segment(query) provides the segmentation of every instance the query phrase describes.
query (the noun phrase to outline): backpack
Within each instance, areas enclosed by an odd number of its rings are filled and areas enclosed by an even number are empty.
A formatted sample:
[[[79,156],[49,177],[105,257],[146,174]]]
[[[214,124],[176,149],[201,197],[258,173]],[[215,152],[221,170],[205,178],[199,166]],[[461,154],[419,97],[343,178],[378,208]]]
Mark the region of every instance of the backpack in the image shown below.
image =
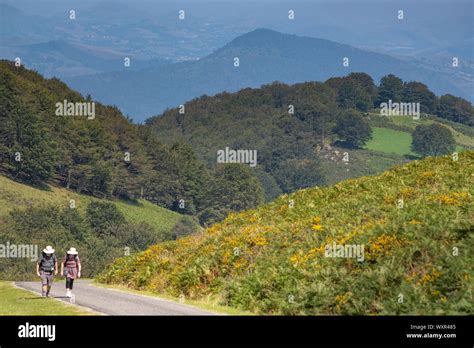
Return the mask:
[[[46,255],[43,251],[42,256],[40,262],[40,268],[44,271],[53,272],[55,268],[57,259],[55,254],[52,254],[50,260],[46,259]]]
[[[75,256],[74,254],[74,260],[77,264],[78,257],[77,253]],[[67,263],[69,260],[69,254],[66,253],[66,257],[65,259]]]

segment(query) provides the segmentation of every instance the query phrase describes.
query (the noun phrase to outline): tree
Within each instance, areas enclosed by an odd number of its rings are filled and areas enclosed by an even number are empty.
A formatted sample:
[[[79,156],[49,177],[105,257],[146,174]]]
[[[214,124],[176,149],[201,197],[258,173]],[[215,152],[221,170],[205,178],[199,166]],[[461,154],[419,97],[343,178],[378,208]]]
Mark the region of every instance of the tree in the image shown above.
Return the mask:
[[[110,190],[112,171],[111,165],[104,161],[98,161],[92,168],[91,176],[89,185],[93,194],[102,193],[100,194],[106,195],[110,194],[111,188]]]
[[[198,160],[191,146],[183,142],[176,142],[171,146],[170,151],[171,159],[176,167],[176,174],[181,184],[181,190],[176,198],[173,207],[174,210],[192,215],[196,214],[196,205],[198,205],[203,193],[202,192],[209,178],[209,175],[203,163]],[[184,208],[180,203],[180,201],[184,203]]]
[[[470,126],[474,126],[474,109],[472,104],[462,98],[456,97],[450,94],[446,94],[441,97],[439,101],[439,106],[437,114],[439,117],[453,121],[469,125]]]
[[[392,74],[382,77],[379,88],[379,93],[375,107],[379,107],[381,103],[390,101],[394,102],[398,102],[402,101],[403,95],[403,81],[399,78]]]
[[[371,76],[365,73],[352,73],[348,75],[348,78],[358,83],[359,86],[373,99],[375,99],[377,95],[377,86],[375,86],[374,82]]]
[[[436,123],[428,125],[420,125],[416,127],[412,135],[412,139],[411,150],[423,156],[435,156],[447,154],[453,152],[456,146],[455,140],[452,134],[448,128]]]
[[[324,84],[334,89],[337,93],[337,100],[339,107],[346,108],[356,108],[362,111],[367,111],[372,107],[377,94],[377,88],[374,83],[372,78],[368,74],[362,73],[352,73],[347,76],[328,79]]]
[[[15,86],[11,75],[3,71],[0,71],[0,165],[4,166],[4,164],[9,162],[9,148],[13,143],[13,124],[11,115],[15,105]]]
[[[366,142],[372,138],[372,130],[366,119],[356,110],[350,110],[343,112],[339,115],[333,131],[337,137],[339,142],[345,146],[359,148],[363,146]]]
[[[438,99],[434,93],[430,91],[426,85],[421,82],[413,82],[404,83],[404,87],[403,96],[404,102],[416,103],[420,103],[420,111],[424,113],[429,113],[433,114],[436,113],[438,106]]]
[[[342,82],[338,92],[337,101],[340,107],[345,108],[356,108],[362,111],[367,111],[371,108],[372,104],[371,96],[365,91],[359,83],[351,79],[347,79]]]
[[[323,171],[319,163],[315,161],[307,159],[292,159],[282,162],[275,174],[276,179],[281,189],[286,193],[294,192],[294,191],[308,187],[325,184],[325,177]]]
[[[177,222],[171,231],[171,238],[173,239],[177,239],[194,233],[199,230],[199,225],[197,220],[193,217],[185,215]]]
[[[255,177],[248,165],[238,164],[225,164],[219,166],[216,170],[213,180],[207,184],[206,191],[202,200],[200,210],[199,219],[201,223],[213,223],[223,219],[230,211],[239,211],[252,208],[264,202],[264,195],[262,187],[259,180]]]
[[[115,228],[120,225],[124,224],[126,221],[124,216],[118,209],[115,204],[109,202],[91,201],[87,207],[86,212],[87,220],[94,231],[99,235],[110,233]]]
[[[10,129],[11,133],[9,137],[13,142],[8,144],[10,159],[7,166],[11,175],[15,178],[25,181],[37,184],[48,179],[53,175],[55,159],[54,146],[49,136],[49,131],[46,125],[25,105],[20,101],[17,106],[10,114],[13,126]]]

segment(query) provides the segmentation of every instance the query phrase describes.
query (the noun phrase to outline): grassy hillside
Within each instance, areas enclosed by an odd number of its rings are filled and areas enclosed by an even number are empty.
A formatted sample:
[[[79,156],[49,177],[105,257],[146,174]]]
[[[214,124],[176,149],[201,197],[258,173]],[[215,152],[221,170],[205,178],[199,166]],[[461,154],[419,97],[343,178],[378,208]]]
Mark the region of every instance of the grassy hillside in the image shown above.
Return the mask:
[[[424,117],[419,120],[415,120],[409,116],[402,116],[386,118],[381,118],[379,114],[371,113],[369,118],[373,131],[373,138],[366,144],[365,148],[375,151],[397,154],[403,156],[407,155],[412,156],[417,156],[410,149],[412,138],[411,133],[414,131],[417,125],[428,125],[433,123],[437,123],[441,124],[449,129],[453,135],[457,145],[455,150],[460,151],[467,149],[474,149],[474,138],[471,127],[457,123],[447,121],[434,116]]]
[[[395,130],[388,128],[373,127],[373,138],[366,144],[366,148],[372,150],[389,153],[394,153],[400,155],[408,155],[406,154],[414,155],[410,149],[412,138],[411,134],[406,132]]]
[[[75,200],[76,207],[83,214],[87,206],[92,201],[102,201],[102,200],[83,194],[79,194],[61,187],[54,186],[34,187],[18,183],[4,176],[0,176],[0,219],[8,214],[13,208],[26,209],[30,207],[44,204],[64,207],[68,207],[71,199]],[[145,222],[153,227],[158,235],[169,233],[174,226],[182,217],[182,215],[158,206],[144,200],[139,200],[138,203],[134,203],[121,200],[114,200],[112,201],[128,221],[136,223]]]
[[[387,152],[384,150],[354,149],[340,148],[334,147],[329,151],[323,153],[319,156],[324,172],[327,173],[326,185],[332,185],[344,180],[365,176],[378,174],[396,165],[409,162],[405,157],[399,154]],[[344,151],[347,152],[350,160],[347,162],[342,161]]]
[[[249,211],[231,215],[224,221],[207,229],[201,234],[153,246],[144,252],[117,260],[99,277],[100,281],[194,299],[217,295],[223,304],[264,314],[361,314],[366,315],[391,314],[474,314],[472,295],[473,282],[474,180],[474,151],[461,152],[458,162],[449,157],[429,158],[398,167],[377,176],[348,180],[327,188],[312,188],[281,196],[271,203]],[[341,245],[354,244],[364,248],[363,262],[353,258],[325,257],[325,247],[334,243]]]
[[[54,185],[37,187],[18,183],[0,175],[0,245],[35,245],[39,254],[46,245],[52,245],[56,250],[60,258],[70,246],[75,246],[80,252],[85,276],[90,277],[94,276],[117,257],[144,250],[155,243],[172,239],[176,236],[193,232],[199,229],[197,223],[190,218],[168,210],[144,200],[130,202],[116,199],[112,200],[100,199],[68,190]],[[35,265],[31,257],[0,257],[0,279],[24,280],[33,278]],[[75,208],[71,210],[70,201],[75,201]]]

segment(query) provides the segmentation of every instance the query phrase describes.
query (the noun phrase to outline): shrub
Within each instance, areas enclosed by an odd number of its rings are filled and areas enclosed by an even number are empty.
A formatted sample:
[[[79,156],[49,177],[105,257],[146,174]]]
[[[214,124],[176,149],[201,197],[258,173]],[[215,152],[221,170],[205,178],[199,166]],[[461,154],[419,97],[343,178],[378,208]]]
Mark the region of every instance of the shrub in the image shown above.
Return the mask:
[[[456,142],[450,130],[446,127],[436,123],[428,125],[418,125],[415,129],[412,135],[412,142],[411,147],[414,152],[418,153],[424,157],[427,156],[434,156],[448,154],[454,151],[456,147]]]
[[[107,202],[92,201],[89,204],[86,211],[88,221],[91,227],[94,231],[98,235],[112,232],[114,227],[124,223],[125,219],[123,215],[117,208],[113,203]]]

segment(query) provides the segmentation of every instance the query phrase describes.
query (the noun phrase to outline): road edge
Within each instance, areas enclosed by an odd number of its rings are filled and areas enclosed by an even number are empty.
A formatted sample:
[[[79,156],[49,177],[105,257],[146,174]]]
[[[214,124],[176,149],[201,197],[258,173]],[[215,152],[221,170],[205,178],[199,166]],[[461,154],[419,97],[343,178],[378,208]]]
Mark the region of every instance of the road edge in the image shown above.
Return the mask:
[[[66,305],[66,306],[70,306],[77,307],[84,310],[85,311],[95,315],[105,316],[108,314],[94,310],[91,308],[83,306],[74,303],[68,302],[54,297],[50,297],[48,298],[53,299],[62,303]],[[22,287],[23,286],[18,285],[16,281],[12,281],[13,286],[16,288],[30,292],[40,297],[39,293],[34,290]]]
[[[207,312],[209,316],[220,315],[227,315],[229,314],[217,312],[206,309],[200,308],[200,307],[185,303],[181,303],[177,301],[171,300],[173,299],[164,298],[158,295],[151,295],[138,293],[138,290],[129,290],[117,288],[112,285],[97,283],[96,281],[92,281],[89,285],[94,286],[97,288],[115,291],[131,295],[135,295],[148,298],[155,299],[168,302],[174,304],[191,308],[197,310]],[[206,316],[206,313],[201,315]]]

